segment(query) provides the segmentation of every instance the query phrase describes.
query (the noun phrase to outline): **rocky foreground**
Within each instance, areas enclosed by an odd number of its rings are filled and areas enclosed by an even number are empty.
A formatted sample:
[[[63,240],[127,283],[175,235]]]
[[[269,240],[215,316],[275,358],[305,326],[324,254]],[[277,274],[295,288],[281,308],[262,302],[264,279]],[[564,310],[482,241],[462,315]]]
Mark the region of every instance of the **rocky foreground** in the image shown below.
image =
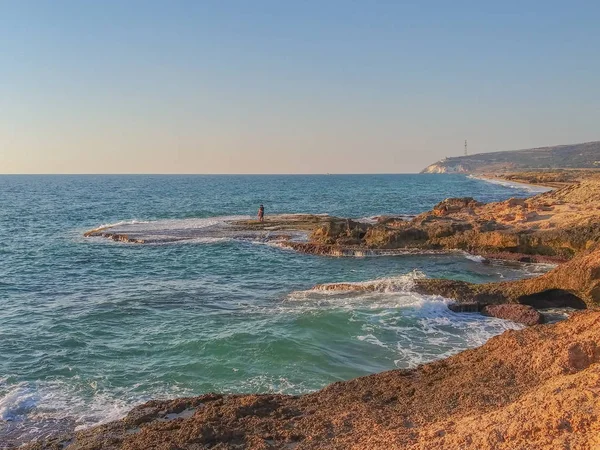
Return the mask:
[[[27,445],[28,450],[39,449],[218,449],[443,449],[559,449],[584,450],[600,448],[600,311],[587,311],[574,315],[566,321],[551,325],[540,325],[517,331],[509,331],[491,339],[483,346],[443,360],[423,365],[411,370],[394,370],[331,385],[316,393],[301,396],[265,395],[207,395],[170,401],[151,401],[132,410],[124,419],[47,442]]]

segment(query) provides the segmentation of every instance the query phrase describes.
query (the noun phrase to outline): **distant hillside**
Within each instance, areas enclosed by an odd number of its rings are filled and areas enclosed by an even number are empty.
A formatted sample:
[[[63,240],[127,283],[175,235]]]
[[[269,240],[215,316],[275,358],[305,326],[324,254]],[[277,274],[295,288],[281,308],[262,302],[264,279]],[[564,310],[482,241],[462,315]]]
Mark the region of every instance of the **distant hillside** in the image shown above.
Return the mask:
[[[420,173],[464,173],[503,172],[530,169],[555,169],[566,168],[571,169],[600,168],[600,140],[581,144],[563,145],[511,151],[484,153],[466,156],[446,158],[427,167]]]

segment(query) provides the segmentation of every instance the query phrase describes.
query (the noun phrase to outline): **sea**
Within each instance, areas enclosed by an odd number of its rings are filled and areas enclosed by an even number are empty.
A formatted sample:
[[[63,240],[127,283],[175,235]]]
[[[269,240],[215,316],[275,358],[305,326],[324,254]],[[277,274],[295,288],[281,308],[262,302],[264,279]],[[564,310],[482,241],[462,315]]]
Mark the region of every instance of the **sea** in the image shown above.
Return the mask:
[[[411,368],[482,344],[506,330],[521,328],[516,323],[474,314],[456,314],[447,309],[447,298],[419,295],[410,289],[415,278],[440,277],[477,282],[509,280],[539,275],[549,269],[548,265],[490,262],[464,252],[395,254],[390,256],[326,257],[297,253],[263,240],[242,239],[227,235],[134,244],[82,236],[85,231],[107,225],[125,226],[140,233],[158,229],[163,236],[223,225],[227,219],[254,217],[259,204],[264,204],[266,215],[308,213],[333,215],[367,221],[378,215],[409,217],[429,209],[444,198],[470,196],[485,202],[533,195],[537,189],[518,184],[490,182],[456,174],[397,175],[166,176],[154,175],[0,175],[0,449],[121,418],[129,409],[148,400],[216,393],[309,393],[334,382],[392,369]],[[351,282],[378,286],[374,292],[325,291],[312,288],[319,283]]]

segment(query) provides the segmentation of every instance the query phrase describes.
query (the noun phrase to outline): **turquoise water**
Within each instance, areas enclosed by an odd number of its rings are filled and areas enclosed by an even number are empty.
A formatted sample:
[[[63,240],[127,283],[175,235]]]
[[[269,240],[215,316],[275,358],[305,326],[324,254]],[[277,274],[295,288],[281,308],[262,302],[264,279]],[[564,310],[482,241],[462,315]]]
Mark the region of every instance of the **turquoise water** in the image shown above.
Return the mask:
[[[360,219],[381,214],[414,214],[427,210],[444,197],[469,195],[485,202],[532,194],[522,188],[492,184],[458,175],[336,175],[332,176],[0,176],[0,442],[19,442],[53,432],[58,428],[81,427],[120,417],[131,407],[149,399],[216,392],[264,392],[301,393],[316,390],[329,383],[384,370],[410,367],[475,346],[517,324],[475,315],[457,315],[447,310],[443,299],[417,295],[409,290],[413,277],[448,277],[480,282],[520,278],[546,270],[543,266],[487,264],[462,254],[353,258],[334,258],[305,255],[254,242],[224,239],[155,245],[135,245],[82,237],[84,231],[102,225],[122,222],[171,227],[200,226],[224,216],[253,215],[261,202],[269,213],[326,213]],[[381,284],[381,292],[362,294],[311,291],[314,284],[340,281],[373,282]]]

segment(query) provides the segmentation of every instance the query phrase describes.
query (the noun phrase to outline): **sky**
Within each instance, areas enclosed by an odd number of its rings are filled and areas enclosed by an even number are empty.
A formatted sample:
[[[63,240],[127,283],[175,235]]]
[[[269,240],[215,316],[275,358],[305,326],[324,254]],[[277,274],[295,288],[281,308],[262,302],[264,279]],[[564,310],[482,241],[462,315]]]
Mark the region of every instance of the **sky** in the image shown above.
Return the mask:
[[[444,157],[462,155],[465,138],[471,153],[516,149],[600,140],[600,1],[350,1],[232,1],[134,1],[0,0],[0,173],[411,173]]]

